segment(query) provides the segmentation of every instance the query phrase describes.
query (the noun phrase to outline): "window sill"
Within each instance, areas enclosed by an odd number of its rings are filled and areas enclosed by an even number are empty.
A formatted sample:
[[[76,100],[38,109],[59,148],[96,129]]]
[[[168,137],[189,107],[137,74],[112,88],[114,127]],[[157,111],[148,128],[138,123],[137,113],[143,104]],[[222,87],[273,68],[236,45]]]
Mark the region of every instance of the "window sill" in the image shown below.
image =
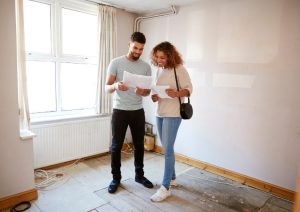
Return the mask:
[[[20,136],[21,140],[25,140],[23,141],[33,139],[34,136],[35,138],[36,134],[29,130],[20,130]]]
[[[35,118],[31,119],[31,123],[32,127],[34,125],[48,124],[53,123],[63,122],[65,121],[80,120],[84,119],[95,118],[111,116],[111,114],[103,114],[99,115],[93,114],[86,114],[82,115],[71,115],[59,116],[45,117]]]

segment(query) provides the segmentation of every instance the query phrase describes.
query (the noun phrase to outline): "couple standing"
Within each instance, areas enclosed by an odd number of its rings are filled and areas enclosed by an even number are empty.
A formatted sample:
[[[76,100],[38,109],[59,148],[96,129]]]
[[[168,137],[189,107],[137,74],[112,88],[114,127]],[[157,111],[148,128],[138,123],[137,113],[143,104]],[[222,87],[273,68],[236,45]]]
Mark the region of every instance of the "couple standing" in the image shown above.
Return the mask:
[[[141,98],[150,94],[151,89],[131,88],[122,83],[123,75],[124,71],[139,75],[151,76],[151,69],[150,65],[140,59],[146,40],[144,34],[140,32],[134,32],[131,36],[128,53],[126,55],[113,59],[109,65],[106,83],[106,91],[110,93],[114,93],[113,105],[112,122],[111,171],[113,178],[108,188],[108,193],[115,193],[121,181],[121,151],[127,128],[129,125],[132,135],[134,150],[135,181],[148,188],[152,188],[153,184],[144,176],[143,165],[144,152],[145,116]],[[151,198],[152,201],[162,201],[171,195],[170,184],[175,184],[175,166],[174,145],[178,129],[181,122],[178,97],[185,97],[190,96],[192,89],[191,81],[187,71],[183,66],[183,61],[180,55],[174,46],[168,42],[162,42],[153,48],[151,55],[151,61],[154,66],[158,67],[160,71],[157,74],[156,85],[167,85],[170,87],[165,91],[171,98],[164,99],[155,94],[151,96],[153,102],[158,102],[157,117],[157,126],[159,137],[163,146],[165,157],[165,162],[164,175],[161,187],[157,191]],[[174,72],[175,68],[178,79],[180,88],[178,92],[177,90]]]

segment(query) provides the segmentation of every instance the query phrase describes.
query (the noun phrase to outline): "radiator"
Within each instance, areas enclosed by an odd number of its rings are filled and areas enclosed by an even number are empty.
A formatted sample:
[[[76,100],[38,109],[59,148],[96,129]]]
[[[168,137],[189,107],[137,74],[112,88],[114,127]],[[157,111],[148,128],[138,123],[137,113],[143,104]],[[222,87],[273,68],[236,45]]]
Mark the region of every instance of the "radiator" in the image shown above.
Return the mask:
[[[101,117],[95,118],[81,120],[60,122],[59,123],[45,124],[32,126],[31,129],[36,135],[33,140],[34,156],[34,168],[38,168],[60,163],[105,152],[109,152],[110,140],[111,136],[110,123],[111,117]]]

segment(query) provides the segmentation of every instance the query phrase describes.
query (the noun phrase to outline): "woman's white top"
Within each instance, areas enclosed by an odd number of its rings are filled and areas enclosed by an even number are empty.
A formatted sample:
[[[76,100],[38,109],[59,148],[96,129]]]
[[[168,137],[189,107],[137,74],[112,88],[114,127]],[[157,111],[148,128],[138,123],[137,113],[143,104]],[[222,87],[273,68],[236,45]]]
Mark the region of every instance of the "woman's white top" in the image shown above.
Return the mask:
[[[180,117],[180,109],[178,97],[170,99],[168,98],[160,98],[158,102],[157,112],[157,116],[162,117]],[[171,88],[177,90],[176,82],[175,78],[174,69],[158,69],[157,72],[156,85],[168,85],[170,89]],[[192,92],[193,89],[190,77],[187,71],[184,66],[180,65],[176,69],[177,78],[180,90],[181,89],[188,89],[191,96]],[[184,102],[185,97],[181,97],[181,102]]]

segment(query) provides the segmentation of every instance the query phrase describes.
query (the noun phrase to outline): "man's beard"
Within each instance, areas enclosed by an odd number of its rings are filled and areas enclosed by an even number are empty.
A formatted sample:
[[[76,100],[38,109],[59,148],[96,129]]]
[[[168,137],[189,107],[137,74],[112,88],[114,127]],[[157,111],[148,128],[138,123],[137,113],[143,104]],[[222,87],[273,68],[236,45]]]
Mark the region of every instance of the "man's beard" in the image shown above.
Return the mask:
[[[130,57],[131,59],[136,61],[137,60],[139,59],[141,55],[139,53],[138,56],[135,56],[133,52],[130,52]]]

